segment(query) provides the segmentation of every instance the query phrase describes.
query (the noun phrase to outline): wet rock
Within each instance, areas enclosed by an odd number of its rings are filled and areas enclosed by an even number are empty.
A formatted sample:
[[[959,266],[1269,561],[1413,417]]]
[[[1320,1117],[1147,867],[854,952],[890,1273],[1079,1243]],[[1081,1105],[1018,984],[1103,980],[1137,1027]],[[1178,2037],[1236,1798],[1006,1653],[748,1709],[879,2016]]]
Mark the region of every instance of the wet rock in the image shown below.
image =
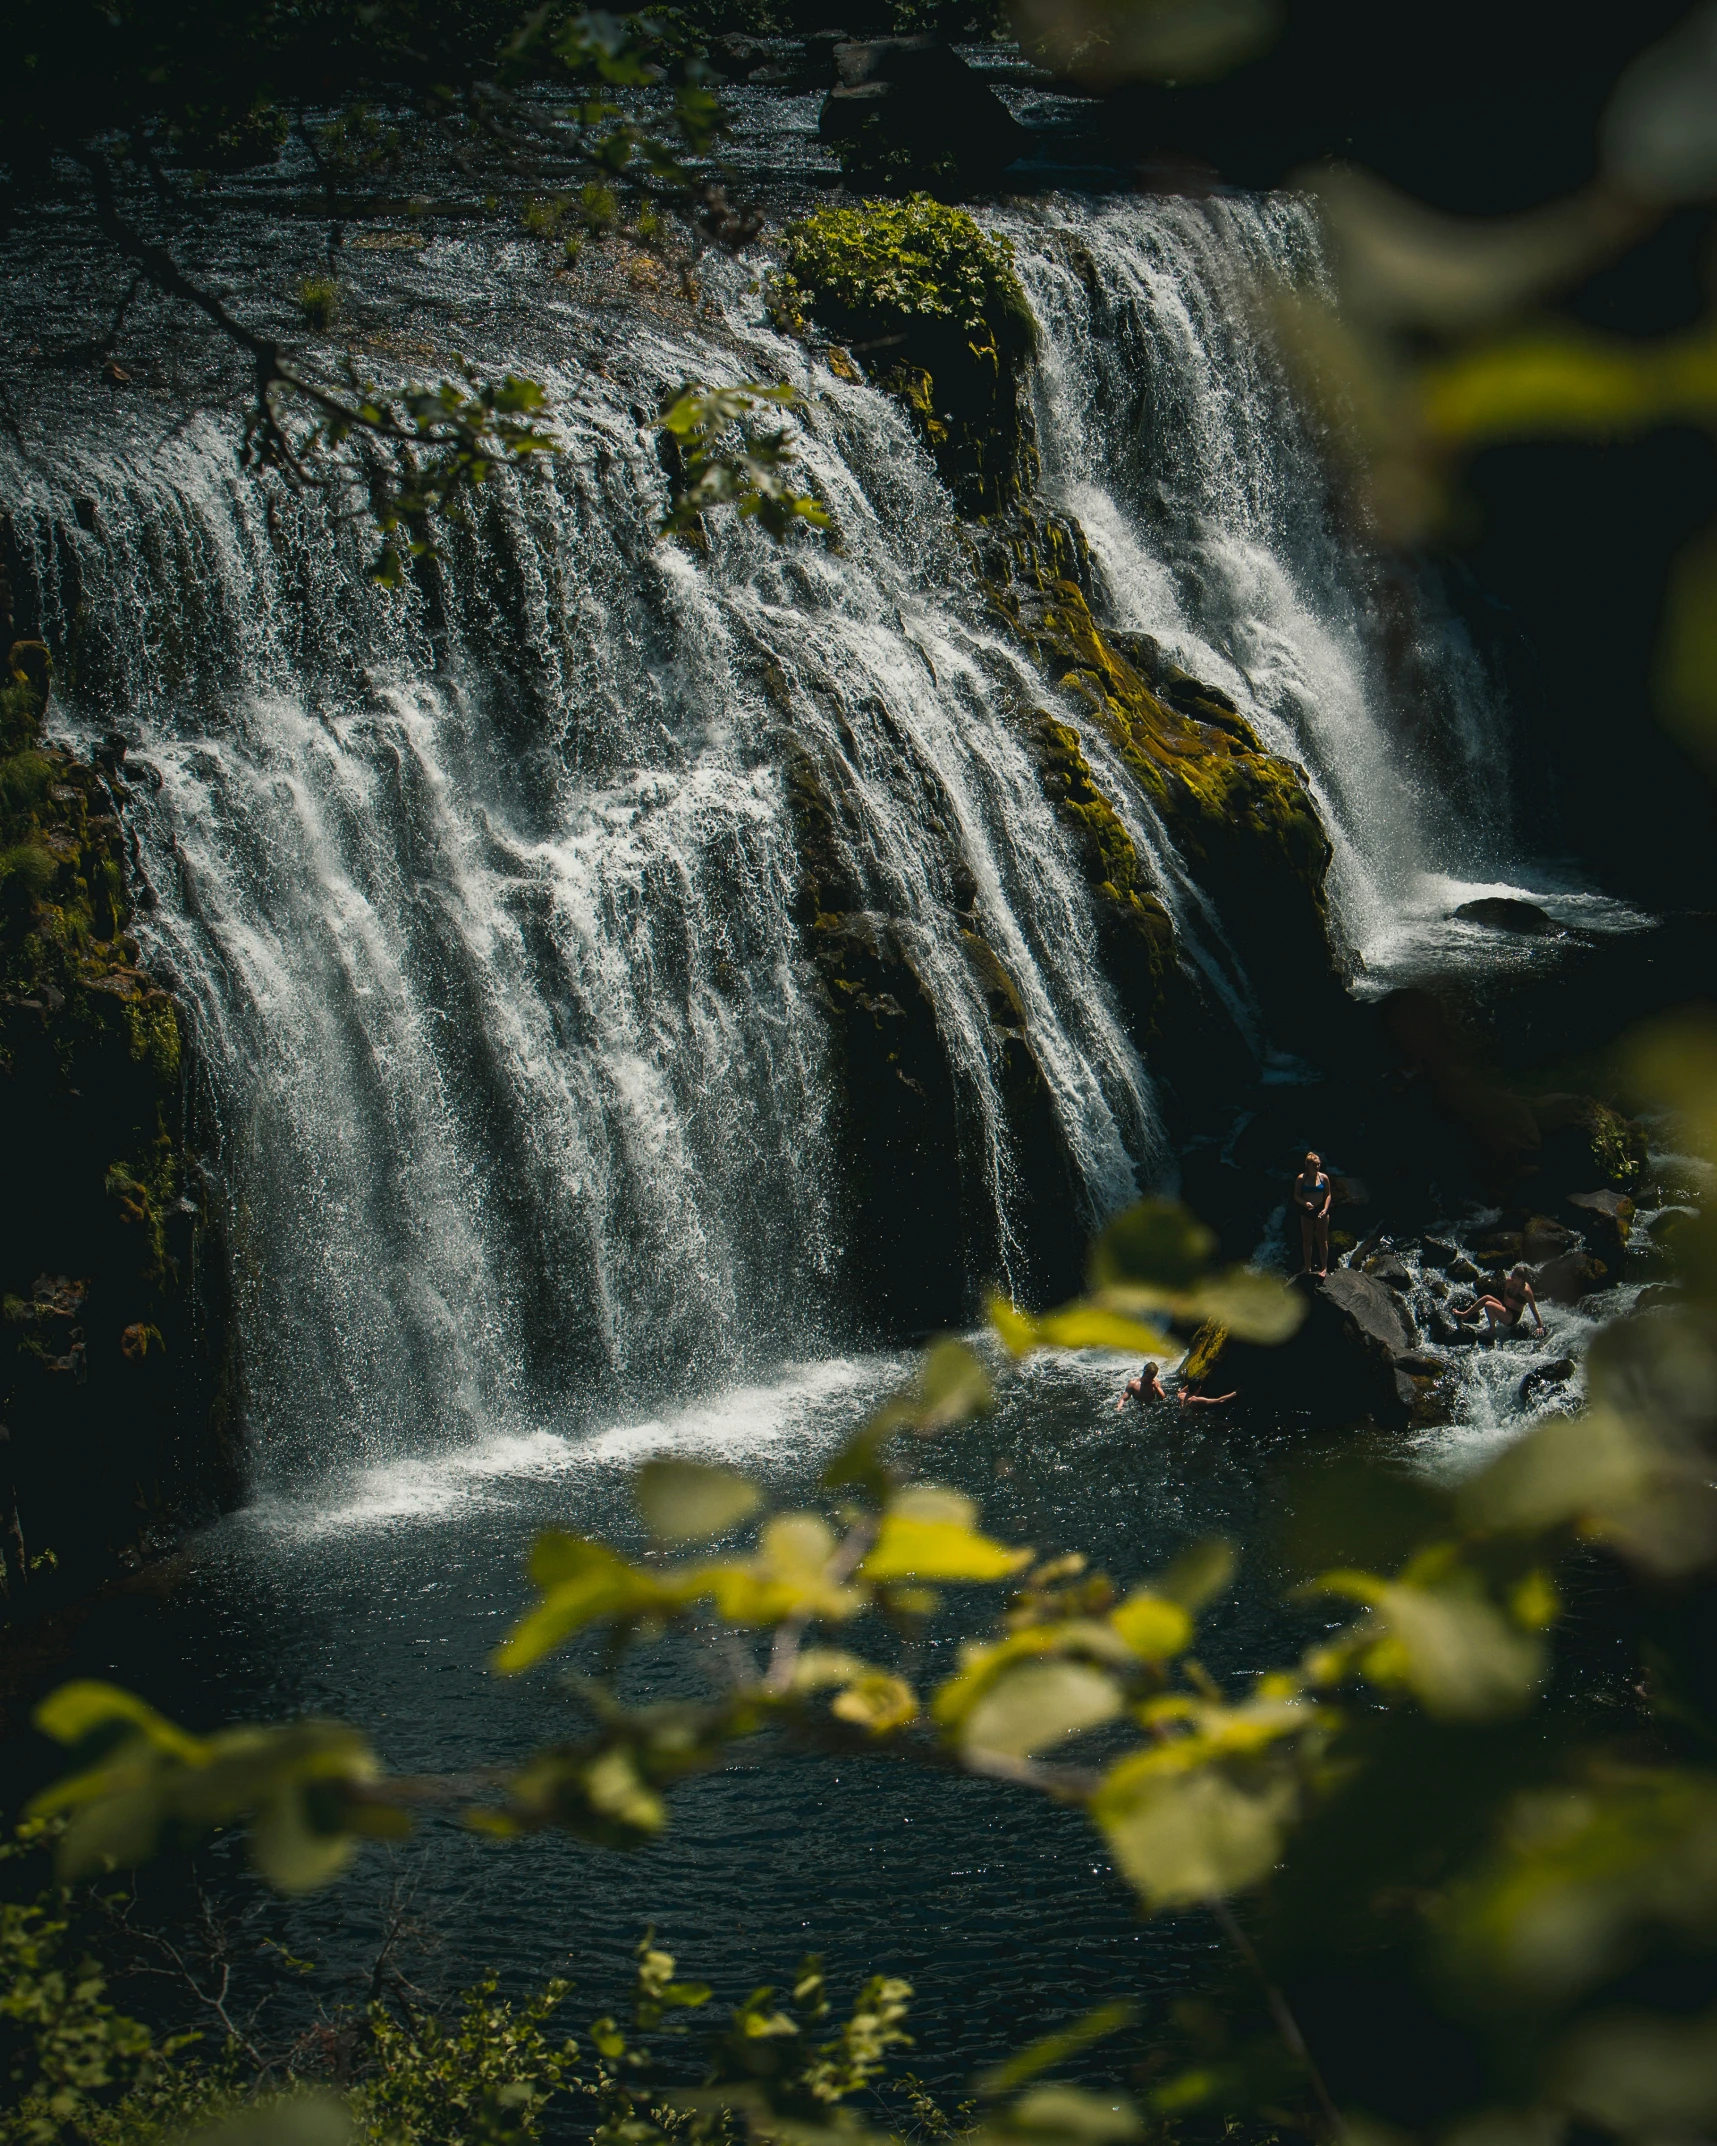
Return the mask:
[[[1595,1184],[1628,1191],[1638,1184],[1646,1166],[1648,1146],[1644,1129],[1591,1095],[1555,1094],[1538,1098],[1531,1107],[1539,1132],[1539,1147],[1534,1162],[1534,1201],[1549,1208]]]
[[[917,193],[904,203],[870,199],[855,207],[825,206],[787,225],[782,235],[783,267],[771,299],[777,326],[802,334],[809,319],[861,361],[872,380],[899,400],[963,513],[990,516],[1021,505],[1035,464],[1020,385],[1036,339],[1036,323],[1011,257],[964,211]],[[901,255],[912,256],[911,290],[901,293]],[[1081,571],[1079,559],[1058,559],[1056,572]],[[1083,535],[1057,551],[1082,551]],[[934,297],[914,296],[927,283]]]
[[[980,551],[992,602],[1076,708],[1075,723],[1094,728],[1118,754],[1166,825],[1185,866],[1214,903],[1259,994],[1266,1019],[1278,1034],[1300,1035],[1314,1022],[1345,1018],[1331,963],[1324,882],[1332,852],[1301,768],[1239,740],[1231,730],[1189,718],[1151,686],[1093,614],[1089,561],[1060,538],[1052,519],[1020,512],[1004,528],[985,534]]]
[[[1627,1194],[1615,1188],[1603,1188],[1596,1191],[1570,1195],[1565,1205],[1578,1215],[1580,1231],[1592,1251],[1614,1268],[1619,1268],[1630,1234],[1636,1204]]]
[[[1641,1289],[1633,1307],[1633,1311],[1641,1313],[1653,1310],[1673,1308],[1685,1301],[1685,1291],[1679,1286],[1663,1283],[1655,1283]]]
[[[1447,1367],[1439,1358],[1418,1352],[1410,1352],[1395,1358],[1395,1368],[1413,1378],[1437,1379],[1443,1376]]]
[[[1421,1259],[1424,1264],[1448,1270],[1461,1260],[1463,1256],[1459,1247],[1445,1240],[1427,1235],[1420,1240]]]
[[[1394,1361],[1412,1354],[1415,1336],[1395,1297],[1368,1276],[1343,1269],[1321,1282],[1300,1275],[1290,1286],[1306,1300],[1306,1318],[1296,1334],[1283,1345],[1268,1348],[1234,1341],[1207,1328],[1195,1340],[1195,1354],[1202,1376],[1222,1390],[1234,1387],[1248,1404],[1279,1413],[1298,1414],[1321,1427],[1369,1420],[1392,1430],[1406,1427],[1421,1397],[1419,1386]]]
[[[1392,1290],[1402,1293],[1410,1291],[1414,1285],[1412,1273],[1401,1258],[1395,1252],[1380,1252],[1365,1262],[1363,1272]]]
[[[1446,1273],[1451,1281],[1469,1286],[1475,1286],[1482,1278],[1480,1268],[1469,1258],[1459,1253],[1447,1266]]]
[[[1416,1336],[1411,1318],[1384,1286],[1367,1274],[1344,1269],[1334,1271],[1317,1286],[1320,1297],[1335,1308],[1356,1344],[1383,1354],[1390,1362],[1411,1350]]]
[[[1535,904],[1508,897],[1486,897],[1460,905],[1453,913],[1456,918],[1493,930],[1524,936],[1540,937],[1555,934],[1559,928],[1548,914]]]
[[[1474,1344],[1477,1336],[1472,1328],[1463,1326],[1448,1312],[1439,1307],[1430,1315],[1429,1324],[1432,1337],[1444,1347],[1468,1347]]]
[[[1559,1255],[1540,1268],[1534,1278],[1534,1291],[1545,1301],[1566,1306],[1577,1304],[1582,1297],[1608,1285],[1609,1271],[1605,1264],[1583,1250],[1572,1250]]]
[[[989,86],[941,37],[922,35],[839,44],[832,51],[838,81],[821,108],[818,137],[837,153],[849,182],[872,191],[902,193],[924,188],[949,198],[993,184],[1003,170],[1029,148],[1031,138]]]
[[[1521,1256],[1529,1262],[1536,1264],[1553,1258],[1577,1245],[1580,1240],[1580,1233],[1543,1216],[1532,1216],[1521,1233]]]
[[[1522,1404],[1528,1403],[1536,1393],[1548,1386],[1565,1383],[1573,1377],[1576,1366],[1573,1357],[1563,1357],[1533,1367],[1520,1381],[1519,1398]]]

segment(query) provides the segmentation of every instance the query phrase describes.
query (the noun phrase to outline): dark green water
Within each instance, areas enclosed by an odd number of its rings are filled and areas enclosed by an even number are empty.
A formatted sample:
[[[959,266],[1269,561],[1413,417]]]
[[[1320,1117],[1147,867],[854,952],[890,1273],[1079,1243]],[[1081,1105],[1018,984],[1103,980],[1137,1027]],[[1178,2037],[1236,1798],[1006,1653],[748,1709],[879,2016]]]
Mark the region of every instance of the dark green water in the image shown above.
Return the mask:
[[[1200,1914],[1142,1924],[1087,1822],[1009,1788],[884,1761],[838,1763],[760,1744],[676,1793],[670,1832],[649,1850],[627,1856],[556,1836],[496,1848],[435,1819],[402,1851],[371,1850],[340,1889],[299,1904],[265,1901],[225,1854],[212,1859],[217,1894],[255,1917],[244,1972],[262,1979],[264,1935],[319,1963],[292,2002],[353,1995],[369,1972],[387,1897],[406,1892],[433,1945],[402,1954],[415,1978],[446,1986],[495,1967],[510,1987],[570,1973],[579,2024],[623,1995],[635,1936],[648,1924],[725,1997],[787,1974],[804,1951],[823,1952],[838,1989],[882,1968],[907,1974],[919,1990],[920,2071],[956,2086],[983,2060],[1073,2009],[1119,1991],[1151,2001],[1210,1978],[1215,1932]],[[573,1445],[548,1431],[473,1455],[376,1472],[321,1504],[259,1508],[225,1523],[195,1546],[193,1572],[158,1609],[129,1600],[88,1627],[77,1669],[117,1677],[198,1726],[314,1710],[362,1723],[392,1768],[443,1771],[521,1755],[575,1718],[551,1670],[514,1684],[492,1675],[486,1659],[526,1597],[521,1555],[541,1524],[634,1538],[627,1479],[632,1459],[666,1442],[751,1465],[784,1505],[807,1497],[819,1455],[901,1370],[904,1358],[806,1365],[665,1422],[632,1426]],[[1082,1546],[1123,1584],[1150,1572],[1195,1538],[1223,1534],[1245,1548],[1236,1589],[1211,1612],[1199,1652],[1215,1676],[1234,1683],[1293,1654],[1318,1621],[1284,1609],[1270,1544],[1282,1499],[1273,1485],[1300,1450],[1211,1417],[1189,1432],[1170,1411],[1142,1421],[1112,1409],[1124,1371],[1109,1362],[1058,1358],[1006,1381],[997,1412],[936,1452],[934,1473],[980,1497],[989,1528],[1047,1552]],[[693,1692],[715,1668],[712,1635],[662,1645],[638,1662],[634,1697]],[[947,1617],[910,1666],[922,1686],[952,1669],[955,1619]],[[144,1879],[147,1898],[176,1902],[178,1878],[169,1866]]]

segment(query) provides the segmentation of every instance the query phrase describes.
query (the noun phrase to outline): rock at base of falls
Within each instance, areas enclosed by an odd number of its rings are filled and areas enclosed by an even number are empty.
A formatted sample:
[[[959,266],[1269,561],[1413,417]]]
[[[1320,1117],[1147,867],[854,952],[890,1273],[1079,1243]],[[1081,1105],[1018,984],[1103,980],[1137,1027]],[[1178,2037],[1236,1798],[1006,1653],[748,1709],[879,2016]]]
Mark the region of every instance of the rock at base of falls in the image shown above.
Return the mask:
[[[1502,897],[1486,897],[1459,905],[1452,913],[1456,919],[1496,931],[1523,936],[1540,937],[1554,935],[1560,928],[1546,912],[1535,904],[1514,898]]]
[[[1378,1281],[1349,1269],[1336,1269],[1323,1281],[1303,1274],[1288,1285],[1306,1300],[1306,1315],[1298,1331],[1284,1343],[1268,1347],[1239,1342],[1212,1325],[1197,1337],[1182,1376],[1236,1388],[1242,1403],[1332,1426],[1369,1420],[1388,1430],[1405,1429],[1410,1422],[1431,1420],[1433,1375],[1421,1367],[1436,1360],[1417,1355],[1417,1333],[1405,1308]]]
[[[1628,1195],[1613,1188],[1603,1188],[1593,1192],[1571,1194],[1565,1204],[1576,1216],[1580,1234],[1594,1254],[1615,1269],[1619,1269],[1630,1235],[1635,1203]]]

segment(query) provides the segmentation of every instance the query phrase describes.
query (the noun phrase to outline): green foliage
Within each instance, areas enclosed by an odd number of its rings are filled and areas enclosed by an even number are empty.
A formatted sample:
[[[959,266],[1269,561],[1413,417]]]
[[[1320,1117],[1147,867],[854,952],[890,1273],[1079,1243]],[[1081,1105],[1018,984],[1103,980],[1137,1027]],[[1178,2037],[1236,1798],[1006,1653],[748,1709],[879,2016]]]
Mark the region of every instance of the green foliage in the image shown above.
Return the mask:
[[[789,385],[766,387],[749,384],[711,390],[685,389],[657,422],[678,453],[683,478],[663,530],[685,532],[695,528],[706,509],[733,503],[742,518],[755,518],[771,537],[782,539],[798,520],[820,530],[830,525],[828,512],[814,497],[798,492],[789,473],[796,454],[785,428],[761,433],[745,421],[759,401],[791,409],[798,397]],[[723,448],[723,438],[737,433],[737,445]]]
[[[352,2110],[363,2136],[404,2146],[466,2146],[466,2142],[529,2139],[537,2137],[546,2108],[579,2084],[576,2041],[550,2039],[549,2024],[565,2002],[571,1985],[554,1979],[520,2005],[498,1999],[492,1978],[465,1992],[457,2012],[445,2019],[417,2008],[397,2013],[380,2003],[369,2008],[365,2064],[372,2074],[352,2095]]]
[[[776,312],[789,324],[805,313],[816,313],[836,329],[853,316],[890,315],[948,322],[975,338],[1002,319],[1020,327],[1029,342],[1034,333],[1030,311],[1013,265],[1010,242],[987,236],[968,213],[919,194],[901,202],[869,201],[854,209],[824,208],[787,227],[783,235],[784,269],[775,297]]]
[[[328,277],[307,277],[300,280],[297,289],[297,299],[307,327],[315,334],[326,334],[333,325],[339,306],[340,291],[336,281]]]
[[[146,2028],[117,2012],[106,2000],[106,1977],[92,1958],[67,1956],[68,1921],[47,1903],[0,1903],[0,2039],[12,2092],[0,2117],[0,2140],[24,2146],[49,2146],[86,2128],[89,2114],[103,2102],[137,2084],[155,2058],[154,2045]]]

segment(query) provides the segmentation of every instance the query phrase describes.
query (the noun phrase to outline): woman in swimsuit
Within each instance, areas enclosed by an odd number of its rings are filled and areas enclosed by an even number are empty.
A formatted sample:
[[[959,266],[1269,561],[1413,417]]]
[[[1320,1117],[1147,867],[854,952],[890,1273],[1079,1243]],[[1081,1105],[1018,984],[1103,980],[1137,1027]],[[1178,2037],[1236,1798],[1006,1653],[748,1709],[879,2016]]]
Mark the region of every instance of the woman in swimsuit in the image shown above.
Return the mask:
[[[1302,1236],[1303,1270],[1321,1279],[1327,1277],[1329,1262],[1329,1232],[1328,1219],[1333,1193],[1332,1181],[1321,1169],[1321,1159],[1314,1151],[1305,1155],[1303,1171],[1293,1182],[1292,1200],[1300,1211]]]
[[[1511,1331],[1519,1325],[1526,1311],[1530,1308],[1540,1339],[1547,1333],[1526,1268],[1517,1266],[1504,1280],[1501,1297],[1483,1294],[1467,1311],[1454,1314],[1461,1320],[1473,1320],[1483,1314],[1487,1320],[1487,1336],[1500,1331]]]

